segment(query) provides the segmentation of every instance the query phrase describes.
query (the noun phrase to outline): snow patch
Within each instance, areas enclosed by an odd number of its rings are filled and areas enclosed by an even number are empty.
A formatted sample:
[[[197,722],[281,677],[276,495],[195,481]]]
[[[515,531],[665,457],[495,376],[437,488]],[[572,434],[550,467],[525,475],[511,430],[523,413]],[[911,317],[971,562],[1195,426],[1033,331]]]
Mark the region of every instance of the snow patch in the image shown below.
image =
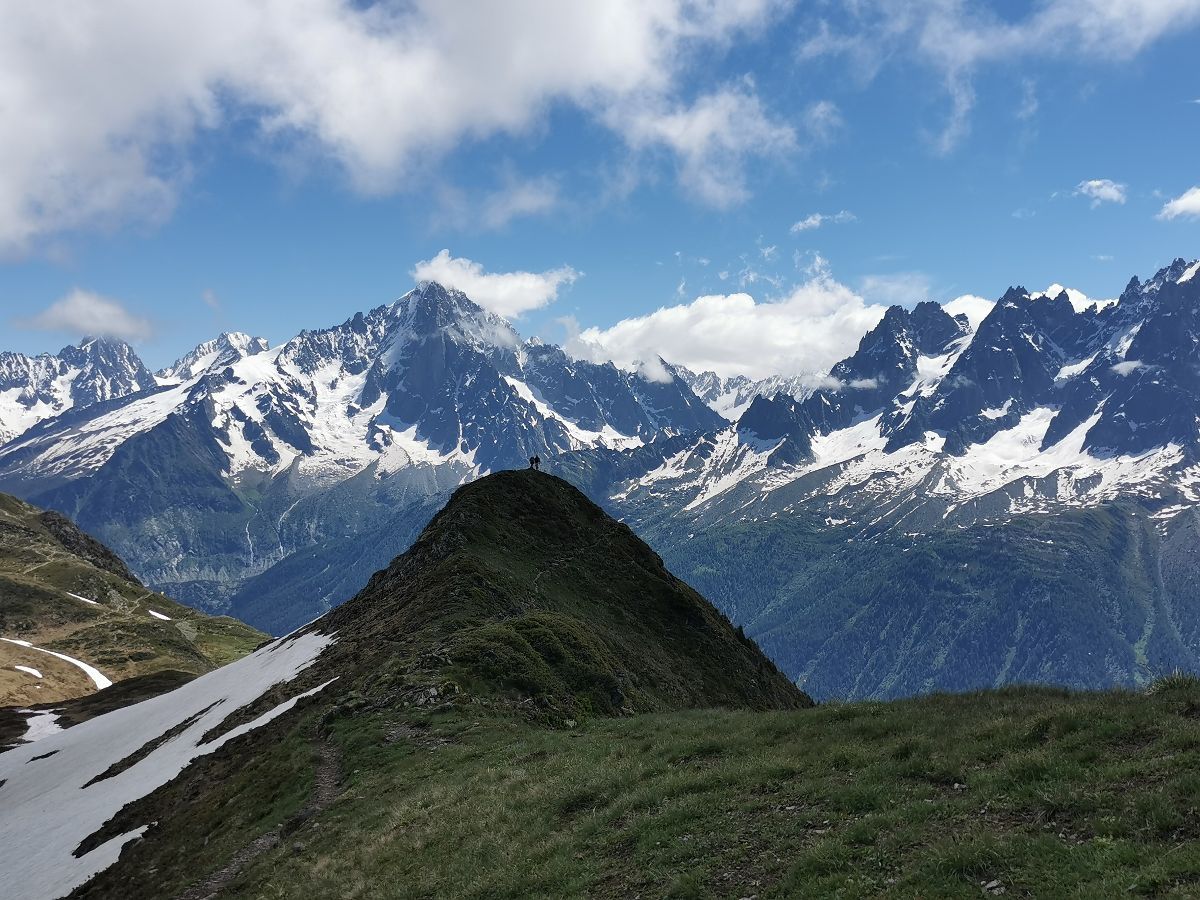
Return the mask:
[[[27,744],[37,742],[51,735],[59,733],[64,730],[57,722],[59,715],[53,710],[39,711],[24,709],[17,712],[30,714],[25,723],[26,729],[21,739]]]
[[[15,665],[12,667],[16,670],[29,674],[38,679],[43,679],[43,675],[38,669],[23,665]]]
[[[0,638],[0,640],[30,649],[49,654],[73,665],[85,672],[99,691],[112,685],[112,681],[102,674],[99,670],[88,664],[62,653],[34,646],[30,642],[14,639]]]
[[[5,873],[5,893],[7,900],[36,900],[64,896],[115,861],[124,845],[144,831],[138,828],[76,858],[73,853],[80,843],[126,806],[174,779],[195,759],[289,711],[299,700],[325,688],[333,679],[276,706],[260,716],[205,744],[202,737],[235,711],[257,700],[274,685],[289,682],[311,665],[334,638],[316,632],[280,639],[242,659],[202,676],[169,693],[97,717],[65,731],[46,731],[34,745],[17,746],[0,756],[0,870]],[[190,724],[124,771],[85,787],[92,779],[191,718]]]
[[[147,611],[151,616],[157,619],[165,621],[172,621],[171,617],[165,615],[155,610],[147,608]]]

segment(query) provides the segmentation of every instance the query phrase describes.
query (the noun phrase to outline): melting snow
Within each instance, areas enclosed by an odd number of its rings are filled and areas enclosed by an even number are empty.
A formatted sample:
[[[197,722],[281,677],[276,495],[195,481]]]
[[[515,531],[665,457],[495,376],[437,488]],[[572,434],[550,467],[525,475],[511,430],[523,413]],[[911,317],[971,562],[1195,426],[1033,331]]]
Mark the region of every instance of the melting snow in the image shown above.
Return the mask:
[[[38,669],[23,665],[14,665],[14,669],[31,675],[39,679],[43,678],[42,674]]]
[[[26,730],[21,739],[27,743],[33,743],[65,730],[57,723],[58,714],[52,710],[44,711],[27,710],[18,710],[19,713],[31,713],[25,722]]]
[[[152,609],[146,609],[149,614],[157,619],[165,621],[171,621],[171,617],[165,615]]]
[[[35,745],[18,746],[0,755],[0,862],[6,900],[41,900],[65,895],[116,861],[123,846],[144,831],[144,825],[76,858],[73,853],[80,843],[126,806],[172,780],[197,757],[211,753],[230,740],[259,727],[291,709],[297,701],[326,687],[330,681],[284,702],[256,718],[205,744],[202,736],[235,711],[255,701],[274,685],[290,681],[311,665],[334,638],[312,632],[275,641],[251,655],[198,678],[169,693],[86,721],[64,732],[45,732]],[[90,780],[193,717],[188,726],[121,773],[84,787]]]
[[[66,594],[73,598],[92,605],[101,605],[99,602],[68,591]]]
[[[1069,379],[1081,373],[1087,369],[1095,359],[1097,354],[1093,353],[1092,355],[1080,361],[1062,366],[1055,377],[1055,381],[1061,381]]]
[[[99,691],[112,685],[112,681],[102,674],[99,670],[88,664],[62,653],[34,646],[30,642],[14,639],[0,638],[0,640],[30,649],[49,654],[65,661],[83,670],[93,682]]]

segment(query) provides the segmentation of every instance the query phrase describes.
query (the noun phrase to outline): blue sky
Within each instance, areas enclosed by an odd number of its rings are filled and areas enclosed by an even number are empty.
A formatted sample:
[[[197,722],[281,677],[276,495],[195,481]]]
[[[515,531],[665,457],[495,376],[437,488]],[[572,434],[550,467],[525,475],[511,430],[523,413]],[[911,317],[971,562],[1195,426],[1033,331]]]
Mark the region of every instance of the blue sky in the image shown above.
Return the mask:
[[[1034,3],[744,2],[464,3],[352,4],[328,0],[220,0],[165,9],[149,0],[87,5],[8,3],[0,43],[0,97],[9,97],[0,168],[0,347],[31,353],[56,349],[83,330],[106,329],[130,338],[154,368],[226,328],[281,340],[393,299],[412,287],[414,272],[453,281],[531,334],[569,344],[577,354],[627,361],[651,354],[725,372],[814,371],[844,355],[887,305],[973,294],[995,299],[1012,282],[1039,290],[1056,281],[1104,298],[1176,257],[1200,254],[1200,133],[1199,0],[1048,0]]]

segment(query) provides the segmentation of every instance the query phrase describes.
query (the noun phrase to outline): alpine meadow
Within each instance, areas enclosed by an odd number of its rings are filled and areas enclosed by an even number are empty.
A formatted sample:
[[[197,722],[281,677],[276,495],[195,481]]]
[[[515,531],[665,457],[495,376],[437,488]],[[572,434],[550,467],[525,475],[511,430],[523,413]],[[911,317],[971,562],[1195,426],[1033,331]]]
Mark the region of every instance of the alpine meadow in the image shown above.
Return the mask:
[[[393,898],[1200,898],[1200,105],[1200,0],[852,0],[582,0],[0,1],[0,854],[3,900],[389,900]]]

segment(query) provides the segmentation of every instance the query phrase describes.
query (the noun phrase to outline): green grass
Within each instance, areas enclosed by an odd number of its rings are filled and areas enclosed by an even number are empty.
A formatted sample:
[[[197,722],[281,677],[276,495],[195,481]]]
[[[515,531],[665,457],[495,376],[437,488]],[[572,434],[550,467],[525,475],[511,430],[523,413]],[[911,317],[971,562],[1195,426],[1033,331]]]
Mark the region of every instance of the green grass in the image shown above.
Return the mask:
[[[233,883],[230,897],[548,896],[653,897],[949,897],[982,895],[984,884],[999,880],[1009,897],[1195,896],[1200,887],[1196,810],[1200,803],[1200,722],[1188,712],[1200,690],[1185,697],[1122,692],[1081,694],[1028,687],[889,703],[834,704],[807,711],[769,713],[700,711],[593,720],[573,729],[544,729],[510,718],[472,718],[465,709],[439,715],[347,712],[330,724],[330,734],[342,749],[349,780],[344,797],[275,850],[261,857]],[[246,785],[215,784],[199,815],[204,823]],[[272,796],[271,778],[290,784],[286,771],[269,772],[257,765],[255,790]],[[276,765],[294,765],[300,751],[287,741]],[[190,861],[191,848],[174,838],[170,850]],[[164,844],[156,858],[169,867]],[[404,722],[400,740],[387,739]]]
[[[267,636],[229,617],[210,617],[152,591],[131,578],[123,563],[102,545],[59,516],[44,512],[0,493],[0,632],[87,661],[115,681],[162,671],[174,671],[198,675],[237,659],[254,649]],[[55,702],[78,695],[79,689],[90,690],[90,682],[58,683],[53,678],[36,694],[28,677],[11,672],[0,672],[0,703]],[[94,604],[83,603],[70,594],[94,600]],[[151,610],[168,617],[169,621],[151,616]]]
[[[1083,693],[1030,686],[884,702],[829,703],[812,709],[749,644],[627,531],[554,478],[507,473],[463,487],[412,548],[320,624],[338,638],[310,668],[225,720],[243,721],[336,675],[338,679],[288,714],[200,759],[174,782],[123,809],[95,840],[159,823],[80,895],[134,899],[178,896],[261,836],[294,820],[334,761],[344,776],[344,792],[244,868],[221,895],[253,898],[532,897],[967,897],[1002,891],[1010,897],[1200,896],[1200,681],[1176,675],[1148,690]]]

